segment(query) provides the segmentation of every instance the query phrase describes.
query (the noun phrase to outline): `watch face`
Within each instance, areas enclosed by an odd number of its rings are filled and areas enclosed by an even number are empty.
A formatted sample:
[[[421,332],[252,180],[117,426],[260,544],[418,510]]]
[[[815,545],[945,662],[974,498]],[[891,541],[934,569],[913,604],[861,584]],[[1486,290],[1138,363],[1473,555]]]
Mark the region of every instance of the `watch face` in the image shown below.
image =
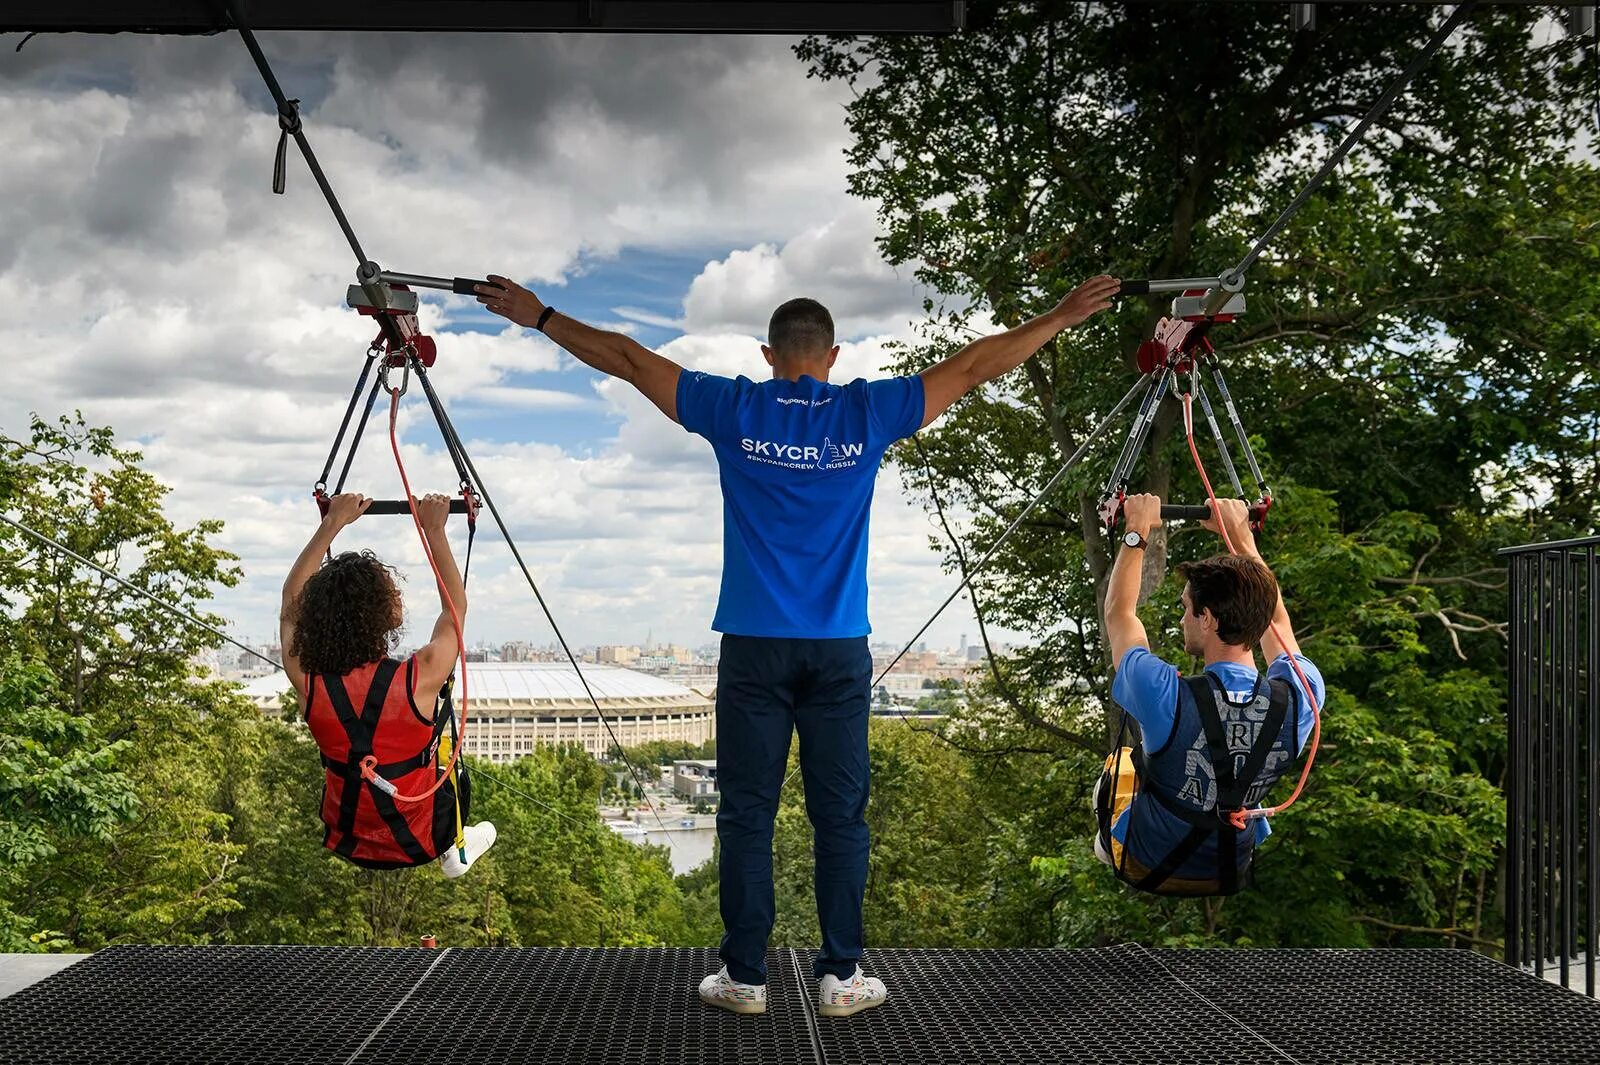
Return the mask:
[[[1136,548],[1142,546],[1143,542],[1143,537],[1135,531],[1130,530],[1124,534],[1123,540],[1127,546]]]

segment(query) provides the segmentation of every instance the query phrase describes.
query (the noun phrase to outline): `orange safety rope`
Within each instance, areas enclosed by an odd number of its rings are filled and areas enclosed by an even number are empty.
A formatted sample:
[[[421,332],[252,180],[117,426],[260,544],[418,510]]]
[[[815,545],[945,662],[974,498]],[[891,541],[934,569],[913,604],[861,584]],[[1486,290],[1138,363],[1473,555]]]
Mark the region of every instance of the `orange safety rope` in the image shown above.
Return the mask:
[[[1228,816],[1235,829],[1244,830],[1251,819],[1272,816],[1294,804],[1303,791],[1319,746],[1321,721],[1321,710],[1311,685],[1299,663],[1296,653],[1291,652],[1287,656],[1313,712],[1313,730],[1304,765],[1294,789],[1289,798],[1277,806],[1235,811]],[[1216,496],[1199,454],[1195,440],[1192,410],[1192,393],[1186,391],[1182,396],[1185,433],[1192,458],[1206,492],[1212,515],[1230,553],[1236,555],[1241,554],[1234,544],[1220,515]],[[1274,619],[1269,625],[1280,645],[1288,649],[1290,645]]]
[[[451,616],[456,634],[459,659],[462,664],[461,676],[460,727],[451,749],[448,765],[430,788],[417,794],[401,794],[387,781],[376,774],[377,758],[369,754],[361,763],[361,775],[389,794],[396,802],[413,803],[428,799],[448,780],[453,778],[461,750],[465,744],[468,701],[466,659],[463,623],[460,613],[445,584],[417,513],[416,501],[412,493],[397,441],[397,418],[402,390],[384,385],[390,394],[389,435],[391,447],[414,524],[441,595]]]

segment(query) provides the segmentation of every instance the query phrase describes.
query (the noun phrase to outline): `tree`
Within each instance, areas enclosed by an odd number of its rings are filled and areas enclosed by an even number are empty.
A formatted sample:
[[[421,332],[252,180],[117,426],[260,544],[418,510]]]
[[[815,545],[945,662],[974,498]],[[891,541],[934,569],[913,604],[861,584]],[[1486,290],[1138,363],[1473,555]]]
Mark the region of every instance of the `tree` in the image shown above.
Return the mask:
[[[24,886],[27,867],[56,857],[67,842],[76,839],[106,839],[117,826],[131,820],[138,805],[130,780],[115,767],[127,741],[104,741],[92,716],[66,713],[56,678],[44,663],[12,653],[0,660],[0,759],[0,950],[21,951],[40,944],[57,945],[58,932],[35,926],[13,910],[11,901]]]
[[[1278,500],[1266,544],[1309,650],[1333,681],[1323,759],[1306,802],[1284,821],[1262,867],[1272,886],[1223,906],[1105,899],[1113,921],[1057,915],[1058,941],[1080,942],[1091,922],[1154,936],[1258,936],[1270,942],[1479,940],[1492,896],[1502,766],[1500,596],[1491,549],[1510,540],[1592,526],[1595,513],[1597,396],[1589,366],[1597,347],[1600,190],[1593,165],[1571,150],[1593,102],[1578,43],[1534,38],[1534,11],[1477,10],[1334,177],[1290,222],[1250,273],[1248,316],[1214,334]],[[915,371],[946,355],[986,315],[1007,326],[1044,310],[1082,277],[1104,270],[1132,277],[1211,276],[1232,266],[1430,33],[1440,16],[1432,10],[1326,11],[1315,34],[1289,34],[1270,5],[1095,5],[995,3],[987,30],[951,38],[812,38],[796,50],[814,76],[850,83],[851,191],[878,204],[882,253],[930,286],[924,342],[901,350],[900,370]],[[1112,553],[1094,510],[1110,457],[1103,443],[974,581],[979,620],[1029,634],[1028,645],[993,663],[985,697],[953,734],[988,765],[1022,758],[1071,794],[1086,796],[1113,707],[1098,612]],[[965,400],[897,456],[905,482],[952,522],[942,546],[954,571],[982,553],[1132,382],[1130,360],[1162,309],[1154,299],[1120,309],[1051,344],[1021,370]],[[1088,855],[1086,807],[1059,823],[1001,819],[1030,843],[1044,888],[1105,880]],[[1162,408],[1135,488],[1186,501],[1201,495],[1179,434],[1175,400]],[[1167,562],[1217,549],[1203,533],[1179,530],[1152,538],[1144,589],[1171,604]],[[1174,648],[1171,611],[1150,611],[1151,637]]]
[[[216,637],[181,623],[151,602],[0,525],[0,948],[92,949],[115,942],[413,944],[426,932],[447,944],[676,945],[694,937],[664,849],[635,847],[602,824],[595,804],[609,773],[580,749],[540,750],[508,767],[467,760],[477,780],[470,816],[499,826],[498,844],[461,880],[446,881],[435,864],[391,873],[361,870],[325,850],[318,813],[324,770],[290,693],[282,713],[265,714],[192,663]],[[179,608],[220,626],[203,608],[215,588],[237,579],[231,556],[207,544],[219,521],[178,530],[161,513],[164,489],[106,429],[72,418],[50,424],[34,419],[29,440],[0,440],[0,502],[10,514]]]
[[[47,692],[55,716],[72,719],[71,733],[87,738],[79,752],[99,751],[96,771],[120,773],[132,784],[132,803],[118,802],[118,811],[137,815],[62,847],[65,835],[49,839],[54,853],[6,870],[18,884],[11,907],[28,925],[59,931],[61,943],[84,947],[129,940],[182,942],[202,939],[208,922],[235,907],[228,874],[239,852],[226,838],[226,822],[212,807],[212,782],[195,753],[209,743],[208,718],[228,712],[229,690],[193,677],[189,661],[212,639],[132,593],[7,528],[0,529],[0,593],[7,605],[7,652],[46,667],[60,682]],[[109,430],[87,427],[80,417],[49,424],[34,418],[28,440],[4,439],[0,500],[19,520],[118,572],[132,583],[219,624],[203,608],[214,587],[236,581],[231,556],[205,543],[221,526],[212,520],[178,530],[160,512],[164,487],[138,466],[138,453],[117,447]]]

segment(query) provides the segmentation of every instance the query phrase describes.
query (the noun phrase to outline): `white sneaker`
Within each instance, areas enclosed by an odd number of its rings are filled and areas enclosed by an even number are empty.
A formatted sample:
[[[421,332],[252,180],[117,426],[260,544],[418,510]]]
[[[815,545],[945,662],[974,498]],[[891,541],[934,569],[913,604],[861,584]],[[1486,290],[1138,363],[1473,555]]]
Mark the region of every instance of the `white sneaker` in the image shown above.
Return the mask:
[[[883,1004],[887,997],[886,988],[882,981],[876,978],[865,977],[859,965],[850,980],[841,980],[832,974],[826,974],[821,978],[818,1011],[821,1015],[835,1017],[852,1015],[860,1011]]]
[[[463,833],[467,860],[463,862],[457,848],[453,845],[439,857],[443,873],[447,878],[455,878],[464,874],[486,850],[490,848],[496,840],[497,834],[495,827],[491,822],[483,821],[465,828]]]
[[[766,986],[742,983],[732,980],[725,965],[719,972],[706,977],[699,985],[699,997],[707,1004],[741,1014],[761,1014],[767,1010]]]

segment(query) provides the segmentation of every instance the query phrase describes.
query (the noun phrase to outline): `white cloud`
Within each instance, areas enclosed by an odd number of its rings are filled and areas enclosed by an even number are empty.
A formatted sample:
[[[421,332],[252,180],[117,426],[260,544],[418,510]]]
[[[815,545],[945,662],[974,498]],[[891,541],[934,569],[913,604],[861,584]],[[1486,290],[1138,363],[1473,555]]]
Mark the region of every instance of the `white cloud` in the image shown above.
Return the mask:
[[[0,428],[15,435],[31,410],[48,416],[74,408],[143,446],[149,467],[174,488],[168,508],[178,522],[223,517],[222,545],[240,554],[248,578],[217,601],[239,633],[260,639],[274,631],[279,582],[316,518],[309,496],[373,330],[341,305],[352,258],[309,176],[291,151],[288,195],[272,196],[268,180],[278,127],[233,40],[48,37],[0,67],[0,263],[0,341],[20,373],[0,395]],[[876,257],[872,212],[844,193],[842,88],[807,79],[783,42],[766,39],[272,35],[266,42],[291,90],[306,93],[308,133],[369,252],[390,268],[442,274],[502,271],[550,285],[582,285],[586,263],[633,249],[732,249],[687,279],[682,321],[622,305],[611,312],[627,321],[687,331],[662,350],[690,367],[760,378],[767,372],[758,348],[768,315],[781,299],[809,294],[832,307],[846,343],[835,379],[877,374],[888,338],[905,335],[922,295]],[[719,577],[722,504],[709,447],[671,423],[621,381],[570,391],[572,360],[530,329],[448,332],[485,321],[469,300],[426,296],[421,319],[441,342],[433,380],[557,616],[577,643],[707,638]],[[948,585],[926,543],[931,526],[890,473],[881,477],[870,566],[874,623],[884,639],[911,635]],[[537,607],[485,513],[473,566],[473,636],[547,638]],[[367,519],[349,532],[350,544],[374,546],[408,573],[407,607],[424,625],[436,610],[421,553],[403,519]],[[418,491],[452,486],[456,478],[414,389],[397,422],[407,465]],[[350,484],[377,496],[399,495],[380,406],[352,470]],[[539,440],[541,414],[595,420],[588,440]],[[961,603],[929,638],[936,643],[974,630]],[[507,442],[504,424],[526,412],[526,440]]]
[[[730,253],[725,259],[708,264],[694,281],[685,300],[685,328],[692,332],[740,331],[764,338],[772,311],[785,300],[799,296],[813,297],[830,309],[840,339],[889,332],[904,333],[912,317],[920,315],[910,267],[893,268],[882,260],[873,242],[877,232],[875,218],[869,206],[850,200],[830,220],[810,226],[781,246],[769,242]]]

